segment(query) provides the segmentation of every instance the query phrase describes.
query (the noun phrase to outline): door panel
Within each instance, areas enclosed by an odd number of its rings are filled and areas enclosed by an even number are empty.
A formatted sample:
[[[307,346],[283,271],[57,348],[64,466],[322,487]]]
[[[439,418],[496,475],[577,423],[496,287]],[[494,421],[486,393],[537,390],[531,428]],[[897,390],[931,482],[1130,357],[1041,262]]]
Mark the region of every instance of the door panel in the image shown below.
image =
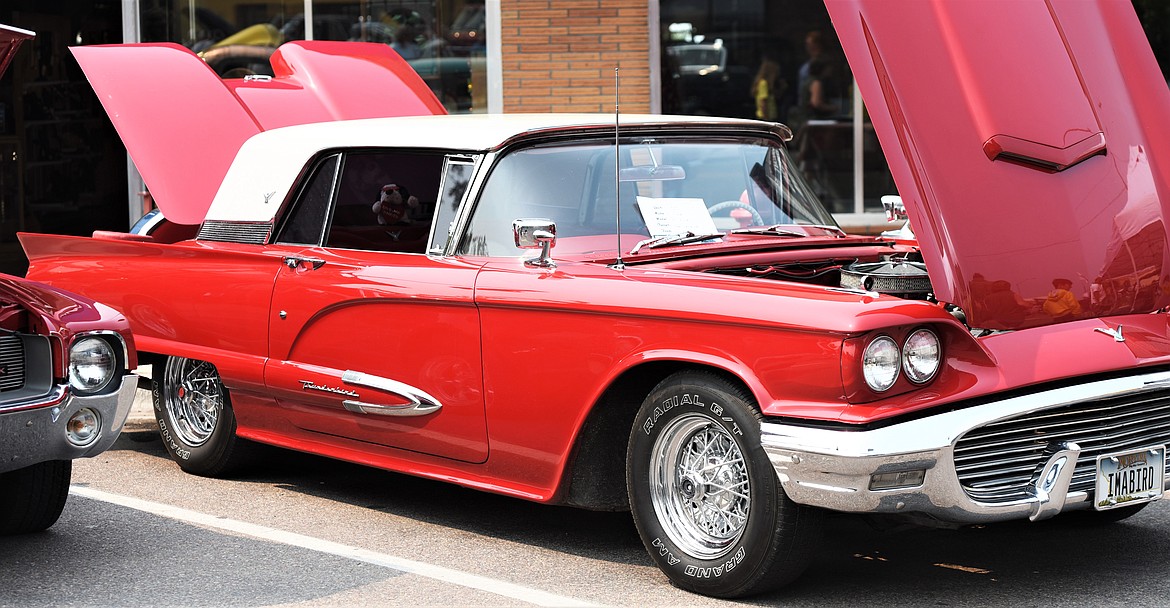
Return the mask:
[[[271,356],[264,379],[295,426],[311,431],[471,462],[483,462],[488,454],[483,403],[478,314],[471,297],[477,266],[419,255],[288,246],[286,255],[294,260],[280,271],[275,286],[270,322]]]

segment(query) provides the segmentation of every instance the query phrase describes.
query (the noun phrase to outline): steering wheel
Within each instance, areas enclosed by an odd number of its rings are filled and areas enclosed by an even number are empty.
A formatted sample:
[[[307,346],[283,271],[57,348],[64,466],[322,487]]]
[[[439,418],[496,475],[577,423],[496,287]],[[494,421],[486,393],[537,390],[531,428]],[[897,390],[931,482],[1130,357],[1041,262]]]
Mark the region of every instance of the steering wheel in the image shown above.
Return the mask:
[[[715,204],[707,209],[709,214],[713,215],[718,212],[728,209],[735,208],[742,208],[748,210],[752,216],[752,225],[764,225],[764,220],[757,210],[749,204],[738,200],[729,200]]]

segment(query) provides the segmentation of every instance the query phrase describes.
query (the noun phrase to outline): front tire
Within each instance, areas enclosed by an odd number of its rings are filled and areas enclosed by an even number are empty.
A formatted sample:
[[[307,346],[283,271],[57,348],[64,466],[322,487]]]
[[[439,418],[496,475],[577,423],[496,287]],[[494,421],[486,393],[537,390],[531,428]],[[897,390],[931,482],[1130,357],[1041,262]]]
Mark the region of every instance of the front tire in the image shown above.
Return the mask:
[[[1143,503],[1141,504],[1119,507],[1102,511],[1097,511],[1091,508],[1063,514],[1053,520],[1059,522],[1076,526],[1091,527],[1108,525],[1122,521],[1136,515],[1151,503]]]
[[[71,460],[58,460],[44,462],[0,474],[0,536],[32,533],[47,529],[59,519],[67,499],[71,475]]]
[[[633,517],[643,542],[655,562],[676,586],[702,594],[731,599],[776,589],[799,576],[807,566],[820,533],[821,511],[793,503],[786,495],[760,443],[760,416],[748,392],[716,375],[704,372],[679,372],[662,381],[643,403],[632,431],[627,454],[627,483]]]
[[[216,477],[229,473],[240,464],[240,440],[236,435],[236,423],[227,391],[215,366],[208,362],[180,357],[171,357],[167,360],[162,376],[155,378],[152,389],[155,414],[163,442],[169,454],[184,471],[201,476]]]

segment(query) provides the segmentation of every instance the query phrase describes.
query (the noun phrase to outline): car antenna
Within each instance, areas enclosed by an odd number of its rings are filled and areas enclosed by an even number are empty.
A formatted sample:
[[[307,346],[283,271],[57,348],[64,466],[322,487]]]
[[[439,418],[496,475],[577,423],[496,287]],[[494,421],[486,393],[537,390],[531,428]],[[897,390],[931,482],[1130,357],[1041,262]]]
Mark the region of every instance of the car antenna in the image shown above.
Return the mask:
[[[614,269],[621,271],[626,268],[622,258],[621,243],[621,213],[620,190],[620,143],[619,139],[620,107],[619,67],[615,66],[614,70],[615,90],[614,118],[615,182],[615,215],[616,219],[615,236],[617,243],[617,254],[615,263],[610,266]]]

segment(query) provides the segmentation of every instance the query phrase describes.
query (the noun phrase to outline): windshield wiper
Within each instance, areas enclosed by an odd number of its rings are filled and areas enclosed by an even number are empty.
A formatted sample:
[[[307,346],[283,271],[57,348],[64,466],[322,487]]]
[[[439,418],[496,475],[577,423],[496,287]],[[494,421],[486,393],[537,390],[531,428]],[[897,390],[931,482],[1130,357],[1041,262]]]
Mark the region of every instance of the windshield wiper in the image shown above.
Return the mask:
[[[698,234],[689,231],[685,234],[655,237],[638,242],[630,252],[631,255],[637,253],[642,247],[652,248],[650,249],[667,246],[682,245],[724,237],[723,233],[703,234]]]
[[[776,224],[768,226],[760,226],[736,229],[731,232],[735,234],[765,234],[781,236],[802,237],[812,236],[805,232],[791,229],[786,227],[794,224]],[[808,225],[800,224],[801,228],[816,228],[825,230],[836,234],[840,238],[848,235],[839,227],[827,225]]]

